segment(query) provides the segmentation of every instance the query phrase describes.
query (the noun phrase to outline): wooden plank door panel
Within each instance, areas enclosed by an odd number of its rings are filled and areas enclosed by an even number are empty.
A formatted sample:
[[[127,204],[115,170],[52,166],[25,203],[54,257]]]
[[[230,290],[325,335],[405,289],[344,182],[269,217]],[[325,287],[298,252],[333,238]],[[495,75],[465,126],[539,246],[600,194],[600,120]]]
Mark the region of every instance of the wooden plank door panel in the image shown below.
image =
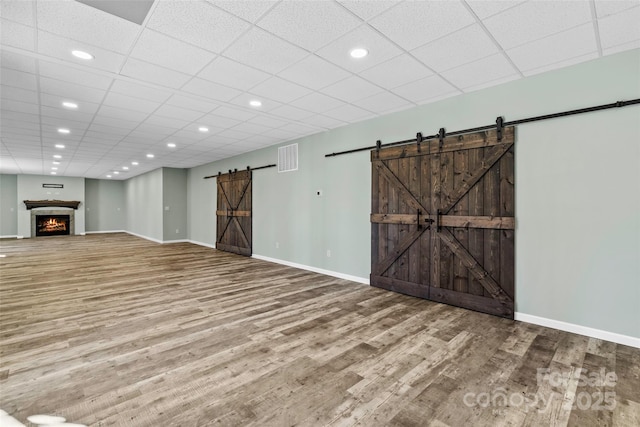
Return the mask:
[[[446,138],[441,145],[437,143],[405,146],[372,151],[372,271],[370,279],[372,285],[395,291],[505,317],[513,318],[515,213],[514,208],[514,128],[506,128],[500,141],[495,131]]]
[[[217,208],[216,212],[217,222],[217,229],[216,248],[225,251],[247,256],[252,255],[252,176],[251,171],[239,171],[217,176]]]

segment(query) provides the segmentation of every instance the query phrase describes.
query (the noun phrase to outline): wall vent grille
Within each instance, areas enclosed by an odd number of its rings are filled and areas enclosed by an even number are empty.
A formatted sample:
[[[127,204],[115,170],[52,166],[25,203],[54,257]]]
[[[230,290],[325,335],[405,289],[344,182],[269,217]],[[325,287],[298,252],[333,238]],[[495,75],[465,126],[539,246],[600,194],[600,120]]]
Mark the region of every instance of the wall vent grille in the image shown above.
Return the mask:
[[[283,172],[294,171],[298,170],[298,143],[277,148],[278,150],[278,173]]]

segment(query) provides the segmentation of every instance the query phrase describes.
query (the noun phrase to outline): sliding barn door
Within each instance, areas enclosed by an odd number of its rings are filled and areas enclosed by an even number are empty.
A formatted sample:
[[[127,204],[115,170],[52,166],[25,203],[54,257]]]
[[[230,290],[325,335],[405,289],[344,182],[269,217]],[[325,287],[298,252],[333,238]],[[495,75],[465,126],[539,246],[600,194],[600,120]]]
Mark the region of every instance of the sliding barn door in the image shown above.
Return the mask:
[[[445,138],[441,144],[439,140],[372,151],[372,266],[370,283],[374,286],[414,296],[513,319],[514,298],[514,127],[504,128],[499,141],[496,130],[492,131]]]
[[[247,256],[252,255],[252,173],[247,170],[217,176],[217,233],[216,248],[225,251]]]

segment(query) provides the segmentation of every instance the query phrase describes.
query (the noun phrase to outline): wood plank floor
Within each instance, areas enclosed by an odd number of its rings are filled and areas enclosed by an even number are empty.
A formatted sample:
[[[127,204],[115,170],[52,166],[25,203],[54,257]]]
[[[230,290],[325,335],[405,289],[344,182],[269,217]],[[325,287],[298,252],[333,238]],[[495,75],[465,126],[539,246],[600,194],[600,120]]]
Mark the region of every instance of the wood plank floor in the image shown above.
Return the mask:
[[[330,277],[184,243],[161,245],[123,234],[0,240],[0,282],[0,407],[24,423],[27,416],[40,413],[64,415],[70,421],[96,426],[325,426],[429,426],[505,425],[640,426],[640,350],[599,340],[438,304]],[[590,377],[601,372],[617,374],[617,380],[604,384],[579,379],[580,372]]]

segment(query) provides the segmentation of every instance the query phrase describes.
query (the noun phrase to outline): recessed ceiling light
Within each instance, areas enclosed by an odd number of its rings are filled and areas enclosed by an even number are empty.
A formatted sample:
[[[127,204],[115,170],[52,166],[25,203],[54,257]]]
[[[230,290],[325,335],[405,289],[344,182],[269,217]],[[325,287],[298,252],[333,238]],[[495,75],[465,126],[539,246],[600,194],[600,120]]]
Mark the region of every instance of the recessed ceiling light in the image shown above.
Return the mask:
[[[200,127],[197,129],[201,132],[207,132],[210,130],[206,127]]]
[[[254,107],[258,107],[262,106],[262,102],[258,100],[252,100],[249,102],[250,106]]]
[[[351,49],[350,56],[357,59],[362,58],[368,55],[368,50],[363,48],[356,48],[352,50]]]
[[[58,170],[58,168],[57,167],[53,167],[50,169],[54,170]]]
[[[152,154],[147,154],[146,157],[149,158],[154,158],[154,155]]]
[[[72,109],[76,109],[78,108],[78,104],[71,102],[66,101],[61,104],[66,108]]]
[[[134,161],[130,163],[134,166],[140,165],[139,164],[139,163],[135,161]]]
[[[50,172],[50,174],[54,175],[58,174],[54,171]]]
[[[86,60],[90,60],[94,58],[93,55],[90,54],[86,52],[78,50],[74,50],[70,53],[76,57],[80,59]]]
[[[176,146],[176,144],[174,143],[169,143],[166,145],[170,148],[175,148]]]
[[[62,149],[66,148],[65,147],[65,145],[61,144],[55,144],[55,148]]]
[[[51,162],[55,165],[59,165],[61,163],[57,161],[55,161]]]
[[[113,176],[111,175],[106,175],[107,178],[111,178]]]
[[[60,155],[53,155],[53,157],[57,159],[61,159],[63,157]]]
[[[125,166],[123,166],[122,169],[125,170],[129,170],[129,167]]]
[[[64,134],[69,134],[70,132],[70,130],[65,128],[59,128],[58,131],[59,133]]]
[[[119,171],[114,171],[113,173],[117,175],[118,173],[119,175]]]

